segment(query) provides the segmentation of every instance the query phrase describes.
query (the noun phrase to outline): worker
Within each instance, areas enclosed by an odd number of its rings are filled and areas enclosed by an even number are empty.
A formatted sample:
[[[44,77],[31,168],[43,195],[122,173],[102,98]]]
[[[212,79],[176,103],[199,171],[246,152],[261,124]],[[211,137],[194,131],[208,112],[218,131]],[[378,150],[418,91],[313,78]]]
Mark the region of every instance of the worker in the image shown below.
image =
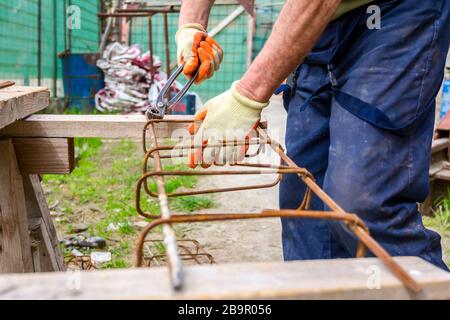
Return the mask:
[[[429,190],[429,164],[434,121],[435,101],[442,79],[450,38],[450,0],[431,0],[426,3],[410,0],[330,0],[324,1],[286,0],[267,42],[242,78],[232,84],[230,89],[206,102],[195,118],[202,124],[191,128],[197,140],[206,146],[191,155],[190,166],[222,165],[242,158],[241,147],[207,147],[215,142],[231,138],[243,139],[258,122],[262,111],[269,103],[269,99],[286,78],[292,78],[283,92],[284,106],[287,112],[286,145],[288,156],[315,176],[316,182],[345,210],[362,218],[369,228],[372,236],[393,256],[418,256],[443,269],[448,270],[442,259],[440,235],[424,227],[417,205],[425,200]],[[357,243],[355,236],[340,223],[317,219],[282,218],[282,239],[284,260],[321,259],[355,257]],[[198,83],[209,78],[218,70],[224,53],[219,44],[207,35],[208,17],[214,0],[183,0],[176,37],[179,63],[185,63],[184,72],[190,78],[199,67]],[[298,209],[305,192],[305,186],[296,175],[286,175],[280,185],[280,209]],[[328,210],[318,198],[313,197],[311,210]]]

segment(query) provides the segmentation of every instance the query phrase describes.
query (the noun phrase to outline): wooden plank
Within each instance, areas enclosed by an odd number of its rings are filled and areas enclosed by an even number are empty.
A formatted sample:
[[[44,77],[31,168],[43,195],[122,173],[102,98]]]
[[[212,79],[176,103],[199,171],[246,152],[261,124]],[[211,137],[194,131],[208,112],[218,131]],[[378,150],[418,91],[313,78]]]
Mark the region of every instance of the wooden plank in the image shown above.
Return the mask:
[[[131,138],[142,139],[142,131],[147,121],[144,115],[32,115],[25,120],[16,122],[5,128],[0,131],[0,135],[12,137],[86,137],[111,138]],[[161,123],[156,126],[158,136],[162,138],[170,137],[174,130],[186,128],[187,125],[183,123]],[[193,119],[193,116],[166,116],[166,119],[181,119],[186,120]]]
[[[432,142],[432,153],[438,152],[445,149],[449,146],[449,138],[437,138],[439,139],[434,139]]]
[[[378,259],[372,258],[280,262],[190,266],[185,268],[184,273],[185,284],[182,290],[177,292],[173,291],[170,285],[166,268],[153,268],[70,273],[56,273],[0,276],[0,299],[183,299],[260,299],[281,298],[304,299],[410,299],[414,298],[431,299],[450,299],[450,274],[416,257],[395,257],[396,261],[406,268],[425,290],[420,296],[412,296],[396,277],[392,275]]]
[[[0,273],[23,272],[29,272],[33,271],[30,242],[25,204],[25,199],[22,178],[19,172],[13,145],[11,139],[0,139],[0,224],[2,231],[1,247],[0,254]]]
[[[54,251],[51,245],[51,242],[46,231],[42,218],[34,218],[29,220],[29,226],[31,242],[31,246],[33,255],[33,263],[35,272],[43,272],[64,271],[59,268],[56,260]]]
[[[30,236],[31,248],[33,264],[34,272],[51,271],[52,268],[47,266],[48,264],[48,256],[46,250],[44,252],[40,249],[45,248],[45,244],[43,243],[43,239],[40,232],[41,230],[42,219],[38,218],[29,219],[28,227],[30,232]],[[41,268],[41,265],[44,265],[44,269]]]
[[[439,179],[443,180],[450,181],[450,169],[446,169],[444,168],[435,174],[434,177],[435,179]]]
[[[50,93],[47,87],[34,87],[12,86],[0,90],[0,129],[20,119],[22,119],[34,113],[43,109],[49,105],[50,99]]]
[[[446,160],[442,160],[431,164],[430,166],[429,173],[430,178],[431,178],[444,168],[447,162]]]
[[[50,213],[41,183],[38,175],[28,175],[23,178],[24,189],[25,193],[27,214],[29,221],[34,221],[38,220],[39,224],[39,229],[36,233],[37,238],[41,241],[40,253],[46,256],[41,258],[41,271],[61,271],[65,270],[64,262],[56,231],[51,218]]]
[[[74,168],[74,142],[73,138],[14,138],[13,141],[20,171],[23,174],[66,174],[71,172]]]

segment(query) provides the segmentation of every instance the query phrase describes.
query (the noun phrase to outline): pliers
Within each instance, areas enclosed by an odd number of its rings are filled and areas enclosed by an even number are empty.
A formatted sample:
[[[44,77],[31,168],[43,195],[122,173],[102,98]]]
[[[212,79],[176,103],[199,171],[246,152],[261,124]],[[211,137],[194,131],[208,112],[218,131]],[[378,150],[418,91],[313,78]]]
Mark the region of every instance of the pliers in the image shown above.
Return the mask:
[[[146,112],[147,119],[161,119],[165,116],[166,112],[183,98],[196,79],[199,73],[198,70],[186,84],[173,98],[168,101],[166,97],[167,92],[180,74],[183,72],[184,64],[179,66],[173,74],[169,78],[159,93],[155,104],[150,105],[147,109]]]

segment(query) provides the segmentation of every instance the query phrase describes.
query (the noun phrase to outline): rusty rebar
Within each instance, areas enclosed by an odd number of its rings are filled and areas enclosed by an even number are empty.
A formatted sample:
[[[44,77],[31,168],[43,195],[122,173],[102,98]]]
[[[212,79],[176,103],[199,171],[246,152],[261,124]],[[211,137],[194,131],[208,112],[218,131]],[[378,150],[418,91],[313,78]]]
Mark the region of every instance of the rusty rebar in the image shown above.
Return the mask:
[[[16,85],[15,84],[15,82],[11,81],[6,81],[4,82],[0,82],[0,89],[3,89],[8,87]]]
[[[178,254],[183,261],[189,260],[193,260],[198,264],[202,264],[200,257],[206,258],[209,264],[214,264],[215,262],[214,258],[201,247],[199,242],[193,239],[183,238],[183,239],[177,239],[179,250],[186,252]],[[153,261],[166,261],[167,257],[165,253],[159,254],[154,254],[148,249],[151,254],[150,256],[143,256],[142,259],[143,263],[145,261],[148,266],[150,267]],[[148,240],[144,240],[143,243],[163,243],[165,240],[157,239],[152,239]],[[193,245],[193,251],[190,249],[189,244]],[[187,244],[181,244],[185,242]]]
[[[193,120],[168,120],[160,119],[149,121],[145,126],[143,132],[143,148],[145,153],[143,169],[144,173],[138,181],[136,189],[136,208],[139,214],[147,218],[154,219],[141,231],[136,248],[136,266],[142,266],[143,260],[142,250],[147,234],[157,226],[162,224],[166,248],[166,253],[171,271],[172,284],[177,283],[176,289],[181,287],[181,277],[175,281],[174,277],[178,274],[173,272],[175,262],[181,275],[181,266],[179,257],[176,250],[176,243],[173,247],[174,235],[171,225],[178,223],[196,223],[200,222],[255,219],[280,217],[287,218],[301,218],[326,219],[340,221],[355,235],[358,240],[357,248],[355,253],[356,257],[364,257],[367,248],[385,264],[392,273],[404,283],[406,287],[414,293],[419,293],[422,289],[418,283],[372,238],[366,225],[356,214],[347,213],[327,194],[316,183],[313,176],[305,169],[298,166],[287,156],[279,143],[271,139],[261,127],[257,129],[257,139],[248,139],[244,141],[222,142],[218,146],[230,145],[239,146],[259,145],[258,150],[255,155],[259,154],[262,145],[269,145],[280,158],[280,165],[238,162],[232,166],[246,166],[253,169],[241,170],[185,170],[167,171],[162,168],[160,151],[191,150],[205,147],[201,145],[181,145],[175,146],[159,145],[156,135],[155,125],[162,123],[193,123]],[[284,174],[296,174],[308,188],[298,210],[265,210],[260,213],[234,213],[171,215],[168,204],[168,197],[218,192],[239,191],[274,186],[281,180]],[[164,186],[164,177],[182,175],[208,176],[233,175],[254,175],[257,174],[275,174],[279,176],[276,181],[268,184],[179,192],[167,193]],[[142,188],[149,196],[158,197],[161,211],[161,215],[156,215],[143,211],[140,205]],[[320,211],[308,210],[313,193],[328,207],[331,211]],[[147,179],[154,179],[157,187],[155,192],[149,189]],[[146,138],[146,132],[150,133],[152,148],[147,151]],[[165,158],[186,157],[188,154],[166,155]],[[152,171],[148,170],[148,159],[153,159],[154,166]],[[168,244],[172,244],[170,251]]]
[[[168,15],[167,13],[163,13],[164,29],[164,40],[165,46],[166,62],[165,60],[166,65],[166,69],[167,79],[169,78],[171,73],[170,62],[170,53],[169,34],[168,19]],[[170,98],[170,91],[169,93],[169,100]]]
[[[180,289],[182,285],[182,270],[181,261],[178,254],[176,239],[175,233],[170,224],[164,224],[163,229],[164,239],[168,260],[168,264],[171,276],[170,278],[174,289]],[[168,205],[168,198],[165,191],[164,179],[162,175],[155,175],[154,178],[155,179],[158,193],[158,197],[161,214],[162,219],[170,219],[171,215]],[[162,171],[162,167],[161,160],[158,153],[156,153],[154,159],[154,166],[157,171]],[[151,126],[151,137],[153,145],[157,147],[157,140],[154,126]]]

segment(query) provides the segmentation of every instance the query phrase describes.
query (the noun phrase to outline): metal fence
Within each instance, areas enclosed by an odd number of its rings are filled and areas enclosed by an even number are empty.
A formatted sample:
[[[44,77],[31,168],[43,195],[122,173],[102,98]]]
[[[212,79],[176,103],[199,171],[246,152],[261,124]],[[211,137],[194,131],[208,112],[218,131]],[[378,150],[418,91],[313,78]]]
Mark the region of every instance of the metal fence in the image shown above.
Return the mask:
[[[98,50],[99,27],[97,16],[100,6],[100,0],[20,0],[16,1],[0,0],[0,80],[12,80],[19,84],[30,85],[41,85],[48,86],[54,95],[62,96],[62,68],[58,53],[68,49],[75,53],[81,53],[94,52]],[[67,28],[67,21],[71,16],[70,5],[76,11],[79,7],[80,19],[80,25],[73,29]]]
[[[20,0],[16,1],[0,0],[0,80],[12,80],[19,84],[28,85],[43,85],[49,87],[54,96],[63,96],[62,83],[62,64],[58,54],[66,50],[72,53],[97,53],[102,24],[97,15],[100,11],[105,13],[107,0]],[[247,67],[248,14],[244,11],[235,20],[214,37],[224,49],[225,54],[221,69],[211,80],[193,88],[200,96],[202,100],[208,99],[229,88],[232,82],[240,78]],[[164,15],[160,14],[153,16],[152,21],[154,54],[160,57],[165,67],[168,60],[173,69],[176,64],[176,54],[175,35],[178,24],[178,13],[167,13],[169,56],[167,60],[165,51]],[[269,0],[256,0],[257,23],[253,39],[253,57],[260,51],[269,34],[283,1]],[[147,17],[134,17],[132,21],[130,43],[139,43],[144,50],[148,50],[148,44],[149,21]],[[211,30],[236,9],[238,4],[232,1],[217,1],[211,12],[208,29]],[[67,28],[71,13],[70,6],[79,8],[80,18],[79,28]]]
[[[214,37],[223,48],[224,52],[224,58],[219,72],[215,73],[212,79],[190,89],[197,93],[204,102],[231,87],[232,82],[239,79],[245,72],[247,68],[247,42],[249,34],[249,15],[243,11],[235,20]],[[253,44],[252,57],[256,56],[263,46],[269,35],[283,2],[272,0],[256,0],[256,27],[253,36]],[[167,61],[165,47],[164,16],[160,14],[154,16],[151,21],[153,33],[153,46],[154,52],[162,61],[164,72]],[[132,18],[131,44],[140,44],[143,49],[148,48],[149,20],[145,17]],[[239,5],[235,3],[224,3],[218,2],[212,9],[209,21],[208,30],[212,30],[222,21],[235,11]],[[176,51],[175,36],[178,26],[179,13],[167,13],[168,24],[169,58],[171,67],[176,66]]]

